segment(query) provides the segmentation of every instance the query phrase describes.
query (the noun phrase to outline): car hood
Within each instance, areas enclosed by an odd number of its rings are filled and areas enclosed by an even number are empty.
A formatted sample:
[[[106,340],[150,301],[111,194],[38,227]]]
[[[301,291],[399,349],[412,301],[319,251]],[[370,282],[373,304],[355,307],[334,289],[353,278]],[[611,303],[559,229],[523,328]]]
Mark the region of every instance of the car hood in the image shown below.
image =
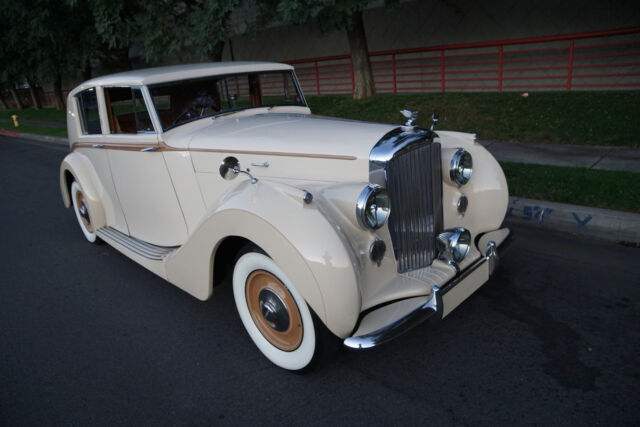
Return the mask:
[[[190,150],[209,150],[235,152],[253,152],[279,154],[298,154],[302,156],[337,157],[354,157],[359,160],[368,159],[371,149],[382,137],[397,126],[331,118],[306,114],[276,113],[265,113],[237,117],[233,115],[214,118],[209,124],[194,134],[189,145]]]

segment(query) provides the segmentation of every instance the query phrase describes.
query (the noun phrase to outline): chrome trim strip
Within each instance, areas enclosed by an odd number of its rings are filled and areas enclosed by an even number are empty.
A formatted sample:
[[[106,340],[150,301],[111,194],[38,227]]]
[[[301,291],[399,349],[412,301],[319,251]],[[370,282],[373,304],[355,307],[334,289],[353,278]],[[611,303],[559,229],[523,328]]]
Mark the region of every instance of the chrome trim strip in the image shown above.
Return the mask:
[[[162,261],[180,246],[168,247],[155,245],[129,236],[111,227],[105,227],[97,230],[96,232],[98,236],[104,240],[110,240],[124,247],[135,254],[154,261]]]
[[[473,272],[487,262],[493,263],[497,262],[498,250],[488,251],[487,255],[482,257],[477,260],[466,269],[441,287],[433,286],[431,296],[428,301],[418,308],[408,314],[381,328],[365,335],[348,337],[342,342],[346,347],[357,350],[371,348],[377,346],[393,339],[414,327],[429,319],[441,320],[443,308],[442,297],[448,292],[463,281]],[[507,250],[513,240],[513,232],[509,234],[498,248],[501,255]]]

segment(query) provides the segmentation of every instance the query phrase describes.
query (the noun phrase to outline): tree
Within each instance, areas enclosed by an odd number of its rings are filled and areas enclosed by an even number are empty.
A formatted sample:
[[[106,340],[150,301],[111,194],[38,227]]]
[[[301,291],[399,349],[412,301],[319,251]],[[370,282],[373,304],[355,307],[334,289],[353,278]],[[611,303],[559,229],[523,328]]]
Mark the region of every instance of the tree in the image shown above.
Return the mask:
[[[84,69],[95,48],[95,33],[89,10],[85,2],[78,2],[78,7],[73,10],[68,0],[25,0],[18,2],[3,0],[1,8],[3,12],[0,22],[0,30],[4,46],[0,53],[1,72],[3,77],[4,84],[8,86],[16,105],[21,108],[20,101],[15,91],[15,84],[28,82],[35,106],[39,106],[36,88],[40,82],[53,82],[57,108],[64,108],[64,100],[62,94],[62,77],[72,77],[78,74],[78,70]]]
[[[143,7],[144,11],[137,21],[140,27],[143,43],[145,60],[152,63],[158,62],[172,54],[181,57],[193,57],[215,61],[221,61],[225,42],[230,36],[229,19],[232,12],[241,4],[241,0],[165,0],[160,2],[156,1],[145,1]]]
[[[139,36],[141,31],[137,19],[144,11],[144,0],[85,0],[93,17],[92,21],[98,42],[96,54],[100,55],[100,59],[108,65],[121,70],[124,69],[129,70],[133,68],[129,56],[130,47]],[[82,4],[81,0],[71,0],[74,7],[78,7]],[[163,0],[157,3],[164,4]]]
[[[371,97],[375,95],[375,88],[363,20],[363,9],[373,1],[371,0],[260,0],[259,5],[259,11],[256,23],[257,28],[264,28],[269,22],[278,21],[285,24],[302,24],[310,21],[314,21],[322,33],[333,31],[345,31],[349,42],[354,74],[354,99],[362,99]],[[394,6],[398,0],[386,0],[387,6]]]
[[[35,4],[36,11],[30,10],[31,17],[29,31],[34,33],[41,31],[40,39],[36,48],[39,53],[38,63],[36,68],[40,79],[52,80],[54,84],[54,91],[57,109],[65,108],[65,102],[62,92],[62,77],[79,76],[88,64],[97,44],[97,37],[93,26],[92,15],[87,2],[79,1],[75,4],[66,0],[32,0]]]

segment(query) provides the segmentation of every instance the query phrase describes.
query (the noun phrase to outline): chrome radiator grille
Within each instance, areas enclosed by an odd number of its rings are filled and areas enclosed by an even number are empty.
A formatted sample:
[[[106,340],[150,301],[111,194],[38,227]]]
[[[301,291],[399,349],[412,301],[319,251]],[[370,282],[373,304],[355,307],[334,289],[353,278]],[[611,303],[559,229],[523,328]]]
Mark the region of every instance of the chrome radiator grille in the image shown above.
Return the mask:
[[[441,167],[441,152],[439,143],[420,144],[420,145],[396,156],[389,161],[386,167],[387,188],[391,201],[391,215],[389,219],[389,228],[398,265],[398,272],[405,272],[429,266],[437,255],[436,237],[443,227]]]

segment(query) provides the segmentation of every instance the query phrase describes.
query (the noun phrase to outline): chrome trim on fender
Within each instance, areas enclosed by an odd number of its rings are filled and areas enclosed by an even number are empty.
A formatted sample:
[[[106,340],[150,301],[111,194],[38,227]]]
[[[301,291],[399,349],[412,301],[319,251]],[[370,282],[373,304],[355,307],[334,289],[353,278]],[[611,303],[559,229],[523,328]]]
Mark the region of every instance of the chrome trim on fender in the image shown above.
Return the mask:
[[[476,270],[488,261],[490,275],[495,269],[498,258],[498,251],[494,242],[492,240],[493,245],[489,244],[489,249],[486,255],[481,257],[463,271],[441,287],[433,286],[430,298],[421,306],[406,315],[379,329],[361,336],[354,336],[346,338],[342,343],[348,348],[357,350],[371,348],[377,346],[393,339],[428,319],[441,320],[443,309],[442,297],[463,281]],[[506,251],[513,240],[513,233],[509,232],[509,234],[497,248],[502,252]]]

